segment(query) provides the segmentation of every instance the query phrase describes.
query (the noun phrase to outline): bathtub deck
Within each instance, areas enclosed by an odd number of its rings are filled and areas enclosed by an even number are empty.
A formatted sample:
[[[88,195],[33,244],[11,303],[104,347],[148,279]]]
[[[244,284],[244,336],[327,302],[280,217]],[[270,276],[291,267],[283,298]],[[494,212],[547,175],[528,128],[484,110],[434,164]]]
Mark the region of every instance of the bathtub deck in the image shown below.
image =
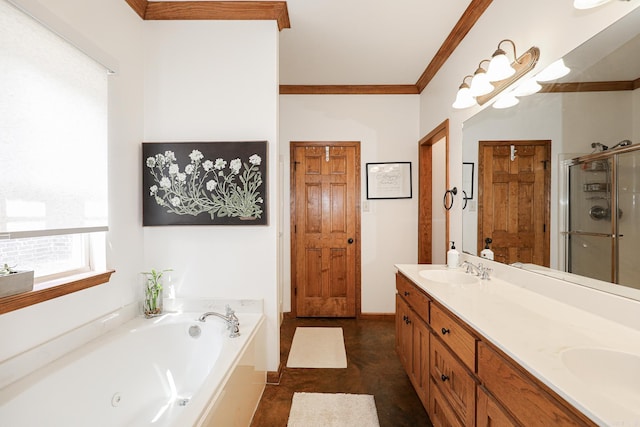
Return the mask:
[[[285,319],[281,328],[281,359],[286,362],[296,326],[339,326],[343,327],[348,364],[347,369],[314,369],[284,368],[279,385],[267,385],[251,425],[253,427],[265,427],[286,426],[292,398],[295,392],[357,393],[374,395],[381,427],[412,427],[431,426],[428,416],[414,390],[395,352],[395,326],[393,321],[343,319]]]

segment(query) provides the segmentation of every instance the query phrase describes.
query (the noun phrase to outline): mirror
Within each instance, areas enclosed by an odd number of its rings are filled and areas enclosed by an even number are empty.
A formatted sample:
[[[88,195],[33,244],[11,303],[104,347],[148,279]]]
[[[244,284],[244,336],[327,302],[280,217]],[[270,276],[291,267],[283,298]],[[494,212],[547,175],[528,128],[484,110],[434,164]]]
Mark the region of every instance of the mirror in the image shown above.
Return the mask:
[[[572,71],[567,76],[545,85],[542,92],[522,98],[517,106],[505,109],[486,108],[466,121],[463,128],[463,186],[473,192],[473,197],[468,198],[463,213],[463,234],[462,251],[479,256],[485,237],[494,237],[486,217],[507,215],[498,211],[482,215],[486,203],[479,200],[491,192],[493,197],[502,197],[501,203],[504,207],[519,203],[533,203],[547,213],[543,220],[533,220],[532,229],[545,231],[531,236],[531,248],[525,241],[525,233],[519,233],[512,239],[521,246],[517,252],[521,258],[510,258],[506,252],[495,253],[495,260],[519,265],[530,270],[586,285],[627,297],[640,300],[640,283],[623,286],[565,272],[566,255],[564,230],[567,213],[568,192],[564,164],[569,160],[601,149],[598,143],[611,147],[624,140],[631,140],[634,145],[640,145],[640,42],[640,7],[636,9],[564,57],[564,62]],[[489,189],[481,174],[487,174],[487,150],[493,143],[509,162],[509,157],[523,163],[528,161],[534,167],[539,183],[500,192]],[[479,163],[479,151],[482,147],[483,161]],[[548,151],[538,147],[546,145]]]

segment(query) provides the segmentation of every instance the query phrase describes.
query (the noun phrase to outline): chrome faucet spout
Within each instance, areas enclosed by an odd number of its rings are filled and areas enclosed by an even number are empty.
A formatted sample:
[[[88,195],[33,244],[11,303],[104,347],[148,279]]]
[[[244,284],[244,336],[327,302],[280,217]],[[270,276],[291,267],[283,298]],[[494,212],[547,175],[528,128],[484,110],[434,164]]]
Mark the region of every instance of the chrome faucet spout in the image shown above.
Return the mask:
[[[226,313],[225,315],[215,312],[207,312],[201,315],[198,319],[201,323],[206,321],[207,317],[212,316],[217,317],[225,321],[227,326],[227,330],[229,330],[229,337],[234,338],[240,336],[239,325],[239,320],[234,311],[227,304],[226,309]]]
[[[462,265],[465,269],[465,272],[469,274],[474,274],[480,277],[481,280],[490,280],[490,276],[489,273],[493,270],[490,268],[484,267],[482,263],[479,263],[477,266],[472,263],[468,261],[464,261]]]

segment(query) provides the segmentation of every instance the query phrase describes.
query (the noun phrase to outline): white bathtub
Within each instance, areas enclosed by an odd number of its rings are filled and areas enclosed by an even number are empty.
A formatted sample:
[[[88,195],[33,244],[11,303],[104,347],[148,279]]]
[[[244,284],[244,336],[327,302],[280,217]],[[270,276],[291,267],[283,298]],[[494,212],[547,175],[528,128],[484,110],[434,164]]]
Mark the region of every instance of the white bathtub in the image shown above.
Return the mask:
[[[196,320],[201,313],[168,314],[152,319],[137,317],[96,339],[0,390],[0,426],[110,426],[248,426],[265,385],[266,375],[264,356],[264,322],[262,314],[239,313],[241,337],[229,338],[224,323],[221,319],[210,317],[204,323]]]

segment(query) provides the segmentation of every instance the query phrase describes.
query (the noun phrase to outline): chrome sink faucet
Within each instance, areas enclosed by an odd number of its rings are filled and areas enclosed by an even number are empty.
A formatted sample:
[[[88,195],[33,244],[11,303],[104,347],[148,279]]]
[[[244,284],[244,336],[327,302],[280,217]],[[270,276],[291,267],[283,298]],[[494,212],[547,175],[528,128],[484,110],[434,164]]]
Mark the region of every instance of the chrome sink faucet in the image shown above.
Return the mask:
[[[485,267],[480,262],[477,266],[467,260],[462,263],[462,267],[465,268],[465,272],[469,274],[474,274],[480,277],[481,280],[490,280],[490,273],[493,269]]]
[[[201,322],[205,322],[207,317],[212,316],[217,317],[225,321],[227,326],[227,330],[229,330],[229,337],[234,338],[240,336],[239,325],[239,320],[229,305],[225,306],[226,311],[225,315],[215,312],[207,312],[201,315],[198,319]]]

